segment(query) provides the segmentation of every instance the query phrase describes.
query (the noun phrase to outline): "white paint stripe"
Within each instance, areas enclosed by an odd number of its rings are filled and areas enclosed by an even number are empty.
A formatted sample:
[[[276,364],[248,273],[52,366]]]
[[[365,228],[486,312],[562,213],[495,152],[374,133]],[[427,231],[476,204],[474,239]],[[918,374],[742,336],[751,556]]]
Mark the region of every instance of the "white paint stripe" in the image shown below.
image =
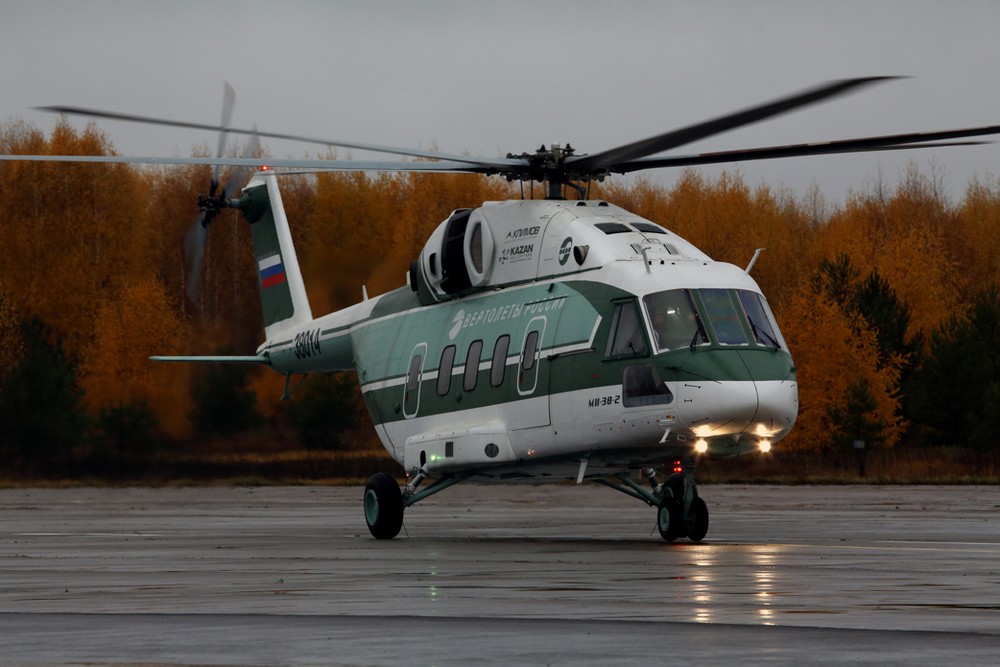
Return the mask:
[[[266,257],[259,260],[259,266],[261,271],[268,269],[281,263],[280,254],[277,253]]]

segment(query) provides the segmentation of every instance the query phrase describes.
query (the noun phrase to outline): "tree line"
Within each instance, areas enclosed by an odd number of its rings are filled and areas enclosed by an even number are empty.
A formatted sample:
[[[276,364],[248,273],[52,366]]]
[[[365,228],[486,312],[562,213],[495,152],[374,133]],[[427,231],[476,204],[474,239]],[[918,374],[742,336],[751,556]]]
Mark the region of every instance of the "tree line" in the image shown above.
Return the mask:
[[[311,379],[289,405],[278,403],[284,379],[266,369],[149,363],[152,354],[245,353],[259,345],[262,327],[249,231],[234,211],[218,216],[209,231],[197,301],[186,298],[190,268],[183,255],[184,239],[196,219],[195,198],[207,191],[212,172],[206,167],[140,167],[128,165],[10,162],[0,165],[0,198],[6,211],[0,226],[0,418],[3,455],[27,463],[79,457],[118,459],[144,455],[150,445],[212,437],[230,438],[237,449],[241,432],[262,428],[293,430],[302,446],[345,447],[342,434],[360,421],[361,446],[379,446],[366,424],[352,376]],[[768,248],[752,272],[773,307],[797,364],[800,402],[798,426],[781,446],[802,450],[847,447],[857,438],[881,447],[928,443],[992,449],[1000,413],[1000,179],[973,180],[957,204],[945,197],[939,175],[911,167],[894,186],[877,181],[832,205],[816,187],[803,195],[763,186],[751,188],[738,173],[712,179],[690,169],[670,188],[645,180],[593,184],[590,196],[608,200],[671,229],[717,259],[744,266],[758,246]],[[397,287],[429,234],[454,209],[522,195],[518,186],[479,175],[330,173],[283,178],[282,193],[314,313],[327,312],[359,301],[363,284],[371,295]],[[0,148],[4,153],[111,154],[112,141],[93,124],[80,131],[61,121],[49,135],[23,122],[0,125]]]

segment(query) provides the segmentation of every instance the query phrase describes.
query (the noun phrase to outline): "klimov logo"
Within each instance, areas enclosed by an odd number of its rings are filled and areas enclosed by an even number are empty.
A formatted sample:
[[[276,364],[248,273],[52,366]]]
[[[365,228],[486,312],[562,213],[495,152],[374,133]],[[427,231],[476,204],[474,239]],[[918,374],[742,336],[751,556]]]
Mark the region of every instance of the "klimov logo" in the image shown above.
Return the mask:
[[[573,243],[572,237],[567,237],[562,243],[560,247],[558,261],[560,265],[565,265],[570,255]]]

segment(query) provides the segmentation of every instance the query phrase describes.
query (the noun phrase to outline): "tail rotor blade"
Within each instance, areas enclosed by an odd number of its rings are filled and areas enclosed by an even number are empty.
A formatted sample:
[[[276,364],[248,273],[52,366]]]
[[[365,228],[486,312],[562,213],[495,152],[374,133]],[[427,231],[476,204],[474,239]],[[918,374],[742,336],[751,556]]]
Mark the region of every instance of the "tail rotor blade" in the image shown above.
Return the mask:
[[[185,258],[188,269],[187,292],[188,299],[192,304],[196,303],[200,281],[201,268],[205,245],[207,240],[206,213],[201,213],[185,236]]]
[[[221,130],[219,135],[216,154],[217,159],[222,157],[224,153],[228,132],[231,122],[234,109],[236,96],[234,88],[227,82],[225,82],[220,125]],[[213,168],[212,182],[217,184],[219,178],[221,166],[216,164]]]
[[[225,187],[222,192],[222,197],[230,197],[236,191],[243,186],[254,169],[250,167],[237,167],[229,178]],[[240,157],[249,158],[259,157],[261,153],[261,145],[259,135],[252,135],[244,144],[242,152]],[[252,128],[256,131],[256,124]]]
[[[185,236],[185,260],[188,267],[187,296],[192,304],[196,302],[200,282],[202,262],[209,228],[214,217],[218,212],[218,208],[205,204],[200,214]],[[225,150],[228,132],[233,114],[236,96],[234,88],[225,81],[220,124],[220,132],[217,147],[216,158],[222,157]],[[203,199],[212,200],[219,196],[226,197],[226,187],[219,193],[221,165],[215,164],[213,168],[208,197]]]

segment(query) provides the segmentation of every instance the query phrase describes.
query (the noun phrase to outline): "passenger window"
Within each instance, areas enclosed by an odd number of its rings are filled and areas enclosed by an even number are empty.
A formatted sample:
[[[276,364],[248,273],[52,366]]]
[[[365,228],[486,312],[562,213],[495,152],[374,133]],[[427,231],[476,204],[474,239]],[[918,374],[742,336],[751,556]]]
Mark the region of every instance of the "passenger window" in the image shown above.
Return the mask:
[[[704,289],[699,291],[709,320],[720,345],[747,345],[748,341],[736,308],[727,289]]]
[[[465,365],[463,380],[463,387],[464,391],[469,392],[474,390],[477,384],[479,367],[483,345],[483,340],[476,340],[470,344]]]
[[[634,356],[646,353],[646,344],[636,306],[633,302],[623,302],[615,305],[611,320],[611,326],[605,356],[609,357]]]
[[[510,340],[510,336],[506,334],[498,338],[494,350],[491,367],[491,386],[498,387],[502,385],[504,379],[506,363]]]
[[[531,371],[535,367],[539,334],[538,330],[533,330],[528,333],[525,343],[521,366],[523,372]]]
[[[437,388],[437,392],[439,396],[444,396],[448,394],[450,388],[452,372],[456,351],[455,345],[448,345],[442,352],[438,373]]]
[[[411,359],[406,382],[406,392],[409,393],[415,390],[418,386],[420,374],[422,367],[422,355],[416,353]]]

